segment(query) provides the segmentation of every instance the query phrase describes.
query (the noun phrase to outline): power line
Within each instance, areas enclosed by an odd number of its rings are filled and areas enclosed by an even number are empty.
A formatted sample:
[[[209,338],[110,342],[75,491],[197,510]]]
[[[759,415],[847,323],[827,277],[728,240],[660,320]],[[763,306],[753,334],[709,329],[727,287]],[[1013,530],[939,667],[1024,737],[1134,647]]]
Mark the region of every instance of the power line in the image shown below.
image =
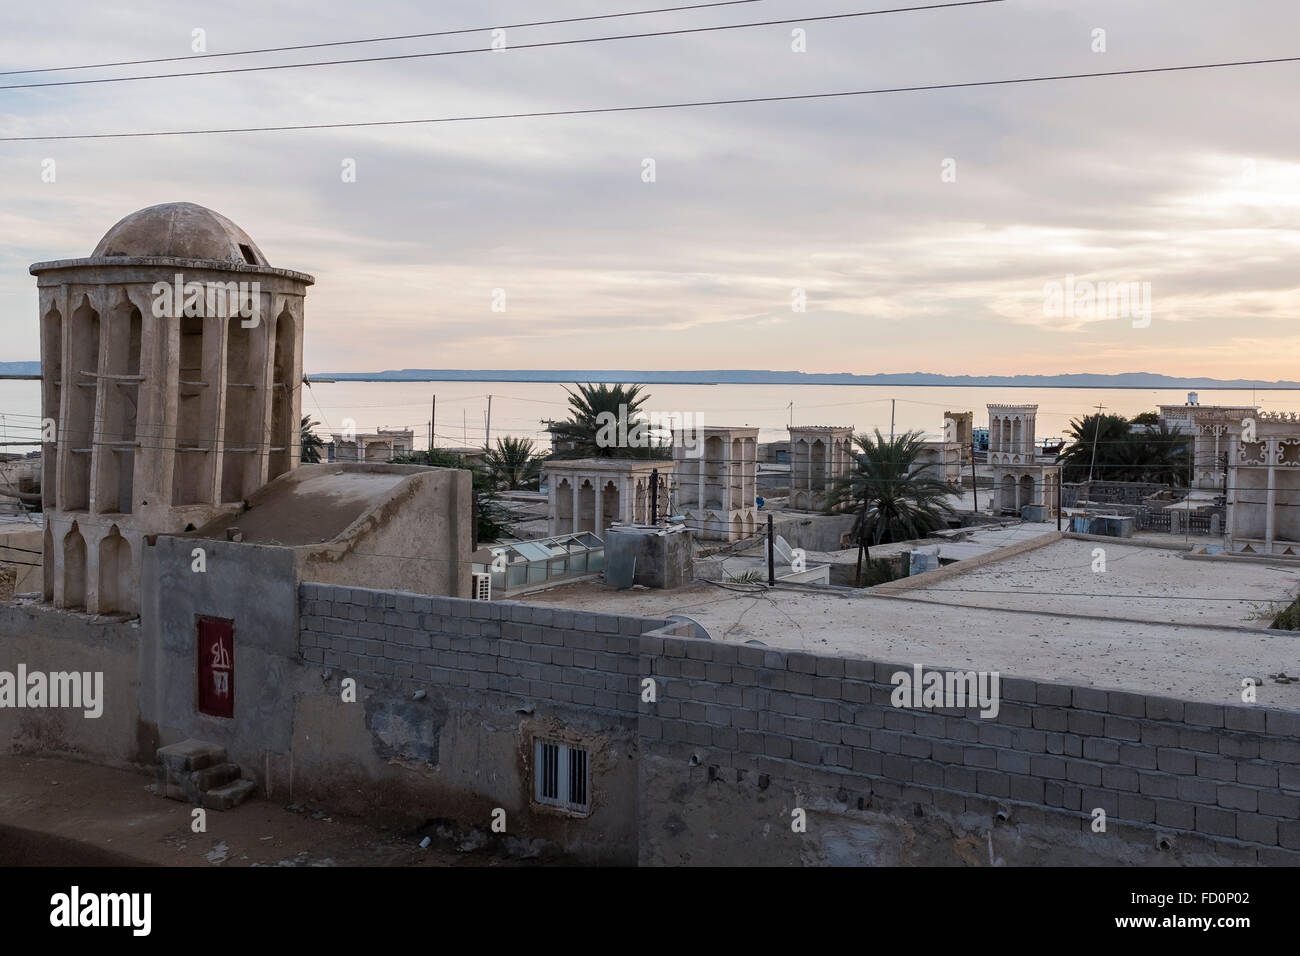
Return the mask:
[[[625,106],[493,114],[483,114],[419,119],[316,124],[137,132],[8,137],[0,137],[0,142],[24,142],[130,138],[264,132],[362,128],[602,114],[775,102],[784,102],[885,94],[1001,86],[1078,79],[1217,69],[1247,66],[1300,62],[1300,56],[1070,74],[857,90]]]
[[[126,82],[131,81],[195,77],[377,62],[388,62],[448,56],[597,43],[621,40],[664,37],[776,25],[847,19],[897,13],[945,9],[1005,2],[1005,0],[956,0],[949,2],[920,6],[803,17],[617,35],[515,44],[499,48],[485,47],[286,64],[278,64],[186,72],[4,85],[0,90],[13,90]]]
[[[226,52],[108,62],[61,67],[0,71],[0,76],[72,71],[147,64],[240,56],[342,46],[438,37],[490,31],[494,29],[517,29],[529,27],[556,25],[720,7],[760,2],[765,0],[721,0],[723,1],[618,13],[495,25],[484,27],[455,29],[433,32],[306,44]]]

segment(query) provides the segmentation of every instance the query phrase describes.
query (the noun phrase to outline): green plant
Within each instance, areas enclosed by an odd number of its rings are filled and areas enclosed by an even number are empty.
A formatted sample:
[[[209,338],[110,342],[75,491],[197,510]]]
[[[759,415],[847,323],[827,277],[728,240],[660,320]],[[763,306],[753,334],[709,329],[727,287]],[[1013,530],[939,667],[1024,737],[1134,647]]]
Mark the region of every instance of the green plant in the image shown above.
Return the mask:
[[[620,458],[667,459],[671,453],[670,448],[653,440],[648,428],[638,426],[636,421],[649,394],[643,394],[641,385],[577,384],[575,392],[566,388],[569,396],[570,417],[567,421],[550,423],[548,427],[557,448],[555,458],[615,457]]]
[[[538,486],[542,456],[536,452],[534,442],[529,439],[506,437],[497,439],[495,448],[488,450],[485,456],[485,466],[497,487],[512,490]]]
[[[869,547],[887,542],[920,538],[947,526],[946,517],[954,512],[948,498],[960,495],[960,489],[935,477],[932,464],[917,461],[924,447],[922,432],[912,431],[888,440],[876,429],[873,437],[864,434],[853,436],[858,450],[855,464],[849,475],[835,483],[828,494],[827,510],[850,509],[857,515],[852,532],[859,543],[858,578],[861,582],[863,557],[870,561]]]
[[[300,440],[301,450],[300,461],[304,463],[318,463],[322,460],[323,440],[315,434],[314,430],[320,423],[308,416],[303,416],[300,425]]]

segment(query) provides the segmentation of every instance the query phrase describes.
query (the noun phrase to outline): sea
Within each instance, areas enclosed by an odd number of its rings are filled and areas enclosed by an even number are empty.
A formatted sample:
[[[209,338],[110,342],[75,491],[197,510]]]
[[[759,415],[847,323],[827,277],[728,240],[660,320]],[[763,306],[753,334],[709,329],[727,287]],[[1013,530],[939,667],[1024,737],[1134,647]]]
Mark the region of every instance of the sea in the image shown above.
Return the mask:
[[[973,411],[976,428],[986,424],[988,403],[1036,404],[1038,441],[1067,436],[1070,421],[1098,410],[1130,417],[1163,404],[1182,404],[1189,399],[1186,389],[1152,389],[936,386],[780,385],[647,385],[644,410],[667,416],[692,416],[688,421],[709,425],[759,427],[761,442],[785,440],[788,425],[848,425],[858,432],[919,430],[929,439],[942,438],[945,413]],[[487,437],[513,436],[546,442],[546,422],[568,418],[566,386],[558,383],[482,382],[367,382],[343,381],[303,387],[302,411],[317,422],[320,436],[350,428],[360,432],[400,428],[413,429],[416,449],[428,448],[430,412],[436,407],[436,446],[482,446]],[[34,450],[39,439],[40,409],[39,382],[3,379],[0,383],[0,448],[13,453]],[[1201,389],[1197,393],[1200,404],[1256,405],[1265,411],[1300,412],[1300,390]]]

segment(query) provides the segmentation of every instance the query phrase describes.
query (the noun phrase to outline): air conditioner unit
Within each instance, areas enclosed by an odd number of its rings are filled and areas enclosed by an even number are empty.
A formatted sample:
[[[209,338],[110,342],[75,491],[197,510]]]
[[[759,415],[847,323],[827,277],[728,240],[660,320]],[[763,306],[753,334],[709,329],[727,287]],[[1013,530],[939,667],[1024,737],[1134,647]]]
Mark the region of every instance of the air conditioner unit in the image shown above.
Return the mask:
[[[491,575],[488,573],[477,572],[472,574],[473,581],[472,598],[476,600],[491,600]]]

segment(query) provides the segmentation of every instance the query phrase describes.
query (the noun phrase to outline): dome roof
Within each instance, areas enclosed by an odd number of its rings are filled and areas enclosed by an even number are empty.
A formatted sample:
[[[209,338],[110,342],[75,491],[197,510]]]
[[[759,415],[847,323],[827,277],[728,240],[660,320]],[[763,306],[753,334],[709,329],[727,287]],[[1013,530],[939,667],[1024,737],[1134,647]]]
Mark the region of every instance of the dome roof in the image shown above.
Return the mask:
[[[169,257],[219,261],[264,266],[270,265],[252,239],[232,221],[210,209],[189,202],[177,202],[151,206],[132,213],[121,220],[106,233],[92,253],[92,257]]]

